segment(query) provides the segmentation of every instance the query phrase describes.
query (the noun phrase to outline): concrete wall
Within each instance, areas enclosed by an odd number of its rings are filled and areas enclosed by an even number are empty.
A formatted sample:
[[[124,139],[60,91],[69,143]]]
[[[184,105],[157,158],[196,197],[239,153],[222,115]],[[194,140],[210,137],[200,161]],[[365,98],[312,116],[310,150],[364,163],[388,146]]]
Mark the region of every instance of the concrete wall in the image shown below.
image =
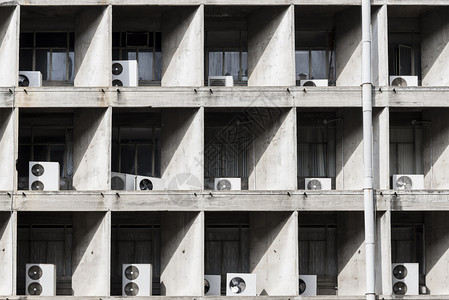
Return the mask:
[[[261,8],[249,15],[248,20],[248,86],[288,86],[295,85],[295,58],[294,54],[295,50],[294,37],[294,5],[282,7],[265,7]]]
[[[162,111],[161,150],[161,173],[168,189],[175,190],[199,190],[203,188],[204,184],[204,164],[203,160],[204,138],[204,108],[198,109],[168,109]]]
[[[163,14],[162,21],[162,73],[161,86],[203,86],[204,62],[204,5],[198,7],[181,7],[171,8],[167,13]]]
[[[204,231],[205,227],[204,218],[204,212],[167,212],[162,214],[161,227],[161,242],[162,246],[161,253],[161,295],[170,296],[201,296],[204,292]]]
[[[19,6],[5,6],[0,8],[0,67],[1,65],[0,74],[0,86],[4,87],[17,85],[18,75],[19,32],[20,8]]]
[[[287,110],[279,109],[254,108],[246,111],[253,119],[255,139],[254,144],[254,156],[255,165],[253,170],[250,170],[249,179],[249,190],[280,190],[285,189],[289,190],[296,189],[297,185],[297,162],[296,109],[291,109]]]
[[[421,22],[421,54],[422,76],[422,86],[449,86],[449,30],[449,8],[445,7],[440,7],[424,15]]]
[[[110,269],[111,221],[111,212],[75,212],[73,215],[73,241],[72,264],[72,287],[74,296],[96,296],[109,295],[110,291]]]
[[[389,189],[390,178],[389,171],[389,108],[388,107],[381,109],[373,109],[373,164],[374,188],[377,189]]]
[[[112,11],[111,6],[100,7],[89,7],[85,8],[76,16],[75,41],[75,74],[74,85],[83,87],[94,86],[110,86],[112,77],[111,72],[112,51],[111,47],[112,43]]]
[[[15,143],[16,139],[15,136],[17,132],[16,128],[17,116],[16,110],[6,109],[0,109],[0,157],[2,158],[2,162],[0,165],[0,190],[7,190],[12,191],[14,188],[16,175],[15,164]]]
[[[382,6],[377,8],[372,7],[372,81],[375,86],[389,86],[388,75],[388,24],[387,5]]]
[[[361,40],[362,36],[361,27],[361,14],[360,7],[351,7],[341,12],[336,15],[336,29],[335,33],[336,47],[336,86],[359,86],[361,83]]]
[[[391,294],[392,290],[392,282],[391,278],[392,270],[391,265],[392,261],[391,256],[391,211],[385,211],[383,212],[378,212],[376,216],[376,250],[375,248],[376,254],[375,268],[376,276],[376,294],[381,295],[387,295]]]
[[[0,295],[11,295],[15,294],[16,282],[16,266],[17,226],[17,212],[0,212],[0,250],[0,265],[2,266],[0,269]]]
[[[256,291],[257,295],[281,296],[293,296],[298,294],[298,247],[298,217],[297,212],[292,213],[288,212],[254,212],[250,214],[250,267],[251,273],[256,274],[257,282],[257,287]]]
[[[363,181],[359,179],[364,177],[362,165],[363,167],[363,135],[362,112],[360,108],[348,108],[342,110],[337,114],[343,117],[343,130],[341,127],[337,127],[337,137],[341,137],[341,131],[343,131],[343,146],[340,138],[337,138],[336,143],[336,170],[337,174],[336,179],[336,189],[339,190],[343,189],[350,190],[360,190],[363,186]]]
[[[365,271],[365,256],[364,231],[364,224],[363,213],[359,212],[343,212],[338,215],[337,234],[337,239],[338,273],[338,296],[344,296],[365,295],[365,280],[366,276]]]
[[[449,276],[449,264],[447,263],[449,259],[449,225],[447,221],[449,216],[448,212],[430,212],[426,214],[425,223],[425,241],[426,285],[431,295],[445,295],[449,294],[449,287],[447,283]]]
[[[112,109],[92,109],[80,108],[75,110],[74,117],[74,164],[73,187],[76,190],[106,190],[110,189],[111,152],[112,122]]]

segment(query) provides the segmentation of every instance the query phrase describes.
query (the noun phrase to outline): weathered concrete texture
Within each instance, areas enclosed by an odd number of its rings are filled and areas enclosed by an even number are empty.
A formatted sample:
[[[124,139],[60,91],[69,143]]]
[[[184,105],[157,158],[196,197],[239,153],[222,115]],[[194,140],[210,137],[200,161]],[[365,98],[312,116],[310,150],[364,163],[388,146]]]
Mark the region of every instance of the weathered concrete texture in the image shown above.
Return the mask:
[[[449,168],[446,166],[449,159],[449,147],[448,143],[449,137],[449,127],[448,118],[449,110],[441,108],[442,109],[428,109],[423,111],[423,118],[426,122],[420,124],[423,128],[424,141],[423,150],[423,160],[425,180],[425,188],[440,189],[449,189]]]
[[[337,234],[337,240],[338,272],[338,296],[355,295],[365,295],[365,256],[364,233],[364,226],[363,213],[342,212],[338,215]]]
[[[388,73],[388,25],[387,4],[377,8],[372,7],[372,77],[372,81],[373,85],[378,86],[389,86]]]
[[[297,234],[298,228],[298,221],[297,212],[292,213],[284,212],[260,212],[260,213],[250,213],[250,267],[251,273],[256,274],[257,282],[257,295],[281,296],[293,296],[298,294],[298,238]]]
[[[204,183],[204,164],[203,160],[204,136],[204,108],[198,109],[167,109],[162,111],[161,150],[161,173],[166,185],[169,190],[199,190],[203,189]]]
[[[376,277],[376,293],[379,295],[387,295],[392,293],[392,282],[391,278],[392,270],[391,265],[392,261],[391,256],[391,212],[389,210],[382,212],[378,212],[376,216],[376,230],[377,234],[376,239],[376,263],[375,267]]]
[[[163,14],[162,21],[162,75],[161,86],[202,86],[204,73],[204,5],[197,7],[185,7],[171,8],[167,13]]]
[[[13,295],[16,287],[16,255],[17,235],[16,231],[17,225],[17,212],[0,212],[0,247],[3,251],[0,252],[0,265],[2,266],[0,269],[0,295]]]
[[[295,59],[294,52],[295,48],[294,41],[294,8],[292,5],[285,7],[265,7],[261,8],[248,16],[248,86],[290,86],[295,85]]]
[[[335,34],[336,46],[336,75],[337,79],[336,84],[338,86],[359,86],[361,83],[361,39],[362,35],[361,28],[361,16],[360,7],[351,7],[336,15],[336,30]]]
[[[14,176],[16,171],[15,168],[15,155],[16,151],[15,142],[15,138],[17,135],[16,124],[17,120],[17,116],[16,109],[0,109],[0,156],[2,160],[0,167],[0,190],[13,190],[16,176]]]
[[[449,86],[449,24],[447,21],[449,18],[449,7],[439,7],[439,8],[423,16],[421,23],[421,54],[422,76],[422,86]]]
[[[447,283],[449,278],[449,225],[447,221],[449,216],[449,212],[430,212],[426,214],[425,221],[425,241],[426,285],[431,295],[449,295],[449,287]]]
[[[249,189],[258,190],[291,190],[296,189],[297,183],[297,164],[296,109],[285,110],[285,109],[256,108],[245,111],[251,116],[254,127],[254,139],[253,143],[254,151],[254,168],[250,170],[249,181]]]
[[[363,151],[363,138],[362,115],[361,109],[357,108],[349,108],[341,111],[341,116],[343,119],[343,129],[337,126],[337,132],[336,147],[336,169],[337,173],[336,180],[336,190],[353,190],[362,189],[363,185],[363,181],[359,179],[363,177]],[[343,135],[343,141],[340,139],[342,133]]]
[[[111,217],[111,212],[77,212],[73,214],[73,240],[74,246],[72,254],[72,287],[74,296],[100,296],[104,295],[108,296],[110,292],[110,271]]]
[[[74,85],[82,87],[95,86],[110,86],[112,77],[111,72],[112,51],[111,47],[112,43],[111,35],[112,23],[112,11],[111,6],[103,7],[89,7],[85,8],[76,16],[75,43],[75,74]]]
[[[104,109],[100,108],[96,109],[90,109],[80,108],[75,110],[74,117],[74,165],[73,188],[77,190],[107,190],[110,188],[111,152],[112,108]]]
[[[389,167],[389,107],[381,109],[373,109],[373,163],[374,189],[389,189],[389,177],[390,179]]]
[[[19,57],[18,53],[19,43],[19,24],[20,6],[9,6],[7,7],[0,7],[0,82],[0,86],[11,87],[17,85],[18,73],[18,65]]]
[[[203,296],[204,288],[203,278],[204,274],[204,212],[167,212],[162,214],[161,227],[161,241],[162,245],[161,254],[161,294],[167,296]]]

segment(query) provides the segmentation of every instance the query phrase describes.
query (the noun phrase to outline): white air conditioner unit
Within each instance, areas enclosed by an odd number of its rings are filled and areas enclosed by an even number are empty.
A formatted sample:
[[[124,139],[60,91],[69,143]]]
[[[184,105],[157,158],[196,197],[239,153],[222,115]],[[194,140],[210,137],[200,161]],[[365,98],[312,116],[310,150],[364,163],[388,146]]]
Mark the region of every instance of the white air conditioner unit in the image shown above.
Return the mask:
[[[123,86],[134,87],[138,86],[138,65],[136,60],[119,60],[115,61],[112,61],[112,86]]]
[[[305,190],[331,190],[331,178],[305,178]]]
[[[306,79],[304,80],[300,80],[300,86],[328,86],[328,79]]]
[[[215,190],[241,190],[241,178],[215,178],[214,181],[214,186]]]
[[[424,175],[420,174],[397,174],[393,175],[393,189],[396,190],[417,190],[424,189]]]
[[[256,274],[242,273],[227,273],[226,290],[226,296],[256,296]]]
[[[207,296],[220,296],[221,294],[221,275],[204,275],[204,295]]]
[[[209,76],[208,79],[208,85],[211,86],[225,86],[230,87],[228,86],[233,86],[233,76]]]
[[[418,86],[418,76],[390,76],[389,78],[390,86]]]
[[[42,85],[42,73],[39,71],[19,71],[18,86],[21,87],[41,87]]]
[[[121,173],[115,172],[111,172],[111,190],[135,190],[136,179],[136,175]]]
[[[299,295],[304,296],[316,296],[317,294],[317,275],[299,275]]]
[[[43,162],[29,161],[29,189],[32,190],[57,191],[60,189],[60,168],[58,162]]]
[[[152,296],[152,264],[122,264],[122,296]]]
[[[392,266],[392,276],[393,294],[398,295],[419,295],[419,263],[393,263]]]
[[[137,175],[136,178],[135,190],[164,190],[165,188],[165,180],[158,178],[151,177],[145,176],[141,176]]]
[[[47,296],[56,296],[56,266],[53,264],[26,264],[26,295]]]

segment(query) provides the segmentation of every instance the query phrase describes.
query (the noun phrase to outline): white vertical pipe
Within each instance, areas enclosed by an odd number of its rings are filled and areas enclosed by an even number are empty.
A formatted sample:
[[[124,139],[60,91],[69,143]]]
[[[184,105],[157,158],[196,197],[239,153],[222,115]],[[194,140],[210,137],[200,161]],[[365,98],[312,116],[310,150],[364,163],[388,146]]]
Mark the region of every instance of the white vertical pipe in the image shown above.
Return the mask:
[[[363,187],[364,193],[365,238],[366,256],[366,300],[375,300],[375,210],[373,190],[372,153],[372,93],[371,70],[371,5],[370,0],[362,0],[362,82],[363,116],[364,175],[364,183]]]

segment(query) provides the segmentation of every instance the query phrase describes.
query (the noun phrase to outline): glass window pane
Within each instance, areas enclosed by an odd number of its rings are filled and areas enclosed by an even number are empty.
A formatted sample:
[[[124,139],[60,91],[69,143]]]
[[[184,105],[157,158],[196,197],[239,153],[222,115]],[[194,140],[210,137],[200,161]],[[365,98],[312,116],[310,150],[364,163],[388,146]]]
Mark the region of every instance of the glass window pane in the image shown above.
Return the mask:
[[[160,51],[156,51],[158,52],[155,52],[155,64],[154,68],[155,74],[154,80],[159,81],[161,80],[162,74],[162,54]]]
[[[412,75],[412,49],[411,47],[399,45],[399,75]]]
[[[135,174],[135,145],[130,145],[122,144],[121,147],[121,163],[121,171],[122,173]]]
[[[155,35],[155,49],[157,52],[161,52],[161,32],[156,32]]]
[[[69,52],[68,70],[69,71],[68,78],[69,81],[74,81],[74,52],[70,51],[72,52]]]
[[[19,152],[18,158],[19,156],[17,168],[18,166],[18,176],[21,177],[28,177],[29,167],[29,162],[31,159],[31,145],[19,145],[18,154]]]
[[[41,33],[36,33],[36,47],[56,47],[67,48],[67,33],[65,32],[39,32]]]
[[[69,49],[70,51],[74,51],[74,45],[75,41],[74,34],[72,31],[70,34],[69,32]]]
[[[242,77],[242,81],[247,81],[248,79],[248,74],[247,57],[247,52],[243,52],[241,53],[242,57],[242,62],[241,60],[242,66],[242,70],[243,74]]]
[[[64,156],[65,146],[63,145],[50,145],[50,161],[55,162],[59,162],[60,166],[60,175],[61,177],[64,176],[65,172]]]
[[[112,145],[112,159],[111,170],[114,172],[118,172],[119,170],[119,144],[115,142]]]
[[[146,32],[128,32],[127,35],[127,46],[147,46],[148,44],[148,33]]]
[[[47,161],[47,145],[34,145],[34,161]]]
[[[138,145],[137,148],[137,174],[141,175],[152,176],[152,145]]]
[[[311,79],[327,79],[327,64],[326,51],[324,50],[312,50],[311,53]]]
[[[112,49],[112,60],[120,60],[120,50],[121,49],[116,48]]]
[[[137,50],[135,49],[123,49],[122,52],[122,56],[123,60],[137,60]]]
[[[48,76],[50,72],[49,73],[50,63],[50,54],[51,54],[49,49],[39,49],[37,50],[36,51],[36,66],[35,70],[41,72],[42,74],[42,80],[49,80]]]
[[[233,76],[233,80],[238,80],[240,68],[240,61],[239,52],[235,51],[227,51],[229,52],[225,52],[225,69],[224,71],[225,75],[230,76],[228,75]]]
[[[223,75],[223,56],[221,51],[219,52],[209,52],[209,62],[208,60],[209,66],[209,76],[219,76]]]
[[[295,52],[295,60],[296,74],[297,80],[302,79],[309,79],[309,51],[303,50],[298,50],[296,51]]]
[[[34,45],[34,34],[29,32],[24,32],[20,34],[20,46],[21,48],[26,47],[33,47]]]
[[[66,72],[67,54],[66,50],[53,50],[52,56],[51,75],[51,80],[66,80]]]
[[[153,78],[153,52],[150,50],[139,50],[138,57],[138,64],[139,80],[152,80]]]
[[[120,47],[120,32],[113,32],[112,35],[112,47]]]
[[[33,50],[31,49],[20,49],[19,60],[19,70],[22,71],[30,71],[32,70]]]

